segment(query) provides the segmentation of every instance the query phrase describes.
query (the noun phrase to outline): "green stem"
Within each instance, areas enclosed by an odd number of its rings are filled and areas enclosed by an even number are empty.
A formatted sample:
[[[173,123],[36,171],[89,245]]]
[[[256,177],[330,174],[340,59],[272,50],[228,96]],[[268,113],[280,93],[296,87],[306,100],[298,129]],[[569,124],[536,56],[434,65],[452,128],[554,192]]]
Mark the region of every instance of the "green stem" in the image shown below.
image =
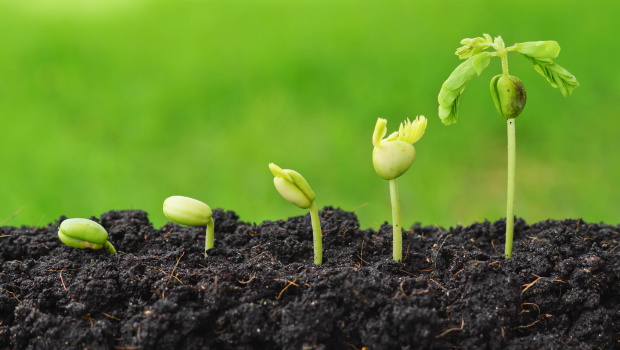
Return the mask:
[[[314,248],[314,262],[317,266],[322,264],[322,235],[318,213],[318,210],[313,201],[309,209],[310,211],[313,230]]]
[[[508,76],[508,64],[507,55],[507,51],[501,52],[500,59],[501,57],[503,75],[506,76]]]
[[[208,256],[206,252],[208,250],[214,247],[214,222],[212,218],[211,217],[207,223],[207,224],[205,240],[205,257],[207,257]]]
[[[112,255],[116,255],[117,253],[115,249],[112,244],[108,241],[107,240],[104,244],[104,248]]]
[[[507,120],[507,129],[508,143],[507,147],[508,155],[507,184],[507,203],[506,226],[505,258],[509,259],[512,253],[513,233],[514,226],[515,182],[516,158],[516,153],[515,120],[514,118]]]
[[[391,201],[392,207],[393,229],[393,260],[397,261],[401,261],[402,257],[402,231],[401,214],[399,200],[397,180],[395,179],[389,180],[390,186]]]

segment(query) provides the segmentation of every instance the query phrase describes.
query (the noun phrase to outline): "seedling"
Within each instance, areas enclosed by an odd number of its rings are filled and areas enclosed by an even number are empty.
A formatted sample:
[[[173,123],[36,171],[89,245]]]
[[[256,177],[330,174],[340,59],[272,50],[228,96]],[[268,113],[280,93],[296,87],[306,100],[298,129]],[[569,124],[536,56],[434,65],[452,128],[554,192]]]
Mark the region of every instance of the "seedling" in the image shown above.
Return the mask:
[[[212,212],[209,206],[202,202],[192,198],[181,196],[171,196],[164,201],[163,206],[163,211],[165,216],[172,221],[178,224],[189,226],[200,226],[207,225],[206,229],[205,246],[205,258],[207,255],[206,251],[214,247],[214,222],[212,218]]]
[[[76,218],[64,220],[61,224],[58,233],[59,239],[68,246],[80,249],[92,249],[97,250],[105,248],[111,255],[117,254],[116,250],[108,240],[108,233],[101,225],[94,221],[88,219]]]
[[[458,115],[457,109],[461,95],[466,85],[475,74],[479,75],[488,65],[492,57],[499,57],[501,61],[503,74],[492,77],[490,85],[491,94],[496,108],[500,115],[507,119],[508,155],[507,188],[507,208],[505,258],[511,258],[514,224],[514,206],[516,155],[515,128],[515,119],[524,108],[526,100],[526,94],[523,83],[516,77],[508,74],[508,66],[507,53],[511,51],[518,52],[533,64],[534,68],[539,74],[543,75],[552,86],[559,89],[563,96],[569,96],[579,84],[573,75],[552,60],[558,56],[561,46],[555,41],[541,41],[518,43],[510,47],[506,47],[500,35],[494,39],[488,34],[483,34],[483,37],[467,38],[461,41],[462,46],[456,50],[456,55],[466,60],[457,67],[443,84],[438,96],[439,108],[439,116],[445,125],[456,123]],[[491,48],[496,52],[484,51]]]
[[[288,169],[282,169],[273,163],[269,163],[269,168],[274,176],[274,184],[279,193],[289,202],[303,209],[309,209],[312,223],[314,244],[314,262],[317,266],[322,264],[322,235],[318,213],[318,209],[314,203],[315,195],[307,182],[298,172]]]
[[[374,168],[379,176],[389,181],[392,207],[393,229],[393,260],[397,261],[401,261],[402,257],[402,225],[397,182],[396,179],[406,172],[412,164],[415,158],[416,153],[413,144],[421,138],[425,131],[428,122],[424,116],[419,116],[412,122],[408,119],[400,125],[399,131],[394,132],[385,139],[387,120],[379,118],[376,124],[373,135],[373,143],[374,147],[372,156]]]

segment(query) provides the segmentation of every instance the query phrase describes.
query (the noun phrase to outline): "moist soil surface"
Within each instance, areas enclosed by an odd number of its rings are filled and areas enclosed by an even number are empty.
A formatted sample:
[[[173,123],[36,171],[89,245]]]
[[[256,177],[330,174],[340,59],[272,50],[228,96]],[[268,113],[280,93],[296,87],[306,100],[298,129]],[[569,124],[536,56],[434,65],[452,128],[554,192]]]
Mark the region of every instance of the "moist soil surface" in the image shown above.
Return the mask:
[[[516,220],[513,258],[503,259],[505,221],[476,223],[468,227],[445,228],[415,225],[403,234],[403,262],[392,262],[391,226],[386,223],[377,230],[360,230],[355,214],[326,206],[320,213],[323,231],[324,263],[320,266],[313,265],[312,230],[309,215],[258,224],[241,223],[233,211],[214,210],[215,246],[204,257],[204,227],[183,227],[171,224],[155,229],[144,211],[110,211],[95,219],[107,229],[119,255],[111,256],[104,250],[78,250],[62,244],[56,234],[63,217],[46,227],[0,227],[0,349],[454,349],[620,349],[620,226],[587,223],[580,220],[547,221],[529,225],[524,220]]]

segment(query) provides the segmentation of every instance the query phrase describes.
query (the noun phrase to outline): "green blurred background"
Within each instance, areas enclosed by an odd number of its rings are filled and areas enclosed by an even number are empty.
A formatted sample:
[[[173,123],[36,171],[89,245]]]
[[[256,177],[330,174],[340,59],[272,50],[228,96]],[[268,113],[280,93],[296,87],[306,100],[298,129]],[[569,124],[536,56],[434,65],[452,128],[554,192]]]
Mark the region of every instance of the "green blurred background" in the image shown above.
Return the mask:
[[[388,182],[376,176],[371,163],[371,137],[377,117],[388,118],[388,130],[395,130],[402,120],[422,114],[429,119],[427,132],[416,145],[417,158],[410,170],[399,179],[404,224],[440,225],[445,227],[505,217],[506,123],[495,111],[488,89],[490,77],[502,73],[498,59],[470,83],[461,100],[459,123],[444,127],[437,116],[437,95],[443,82],[460,62],[454,52],[463,37],[501,34],[508,46],[521,41],[557,40],[563,49],[556,62],[573,73],[582,85],[566,99],[515,52],[509,55],[510,71],[525,83],[529,102],[517,122],[517,179],[516,214],[531,223],[549,218],[579,218],[616,224],[620,221],[620,136],[620,88],[618,1],[424,1],[306,0],[134,1],[0,0],[0,184],[0,223],[24,207],[7,225],[45,225],[61,216],[88,217],[114,209],[143,209],[158,228],[166,222],[160,208],[167,195],[187,195],[204,201],[212,207],[236,211],[244,221],[257,223],[306,213],[282,199],[274,188],[268,162],[301,172],[317,193],[317,206],[331,205],[356,212],[362,227],[376,227],[391,219]]]

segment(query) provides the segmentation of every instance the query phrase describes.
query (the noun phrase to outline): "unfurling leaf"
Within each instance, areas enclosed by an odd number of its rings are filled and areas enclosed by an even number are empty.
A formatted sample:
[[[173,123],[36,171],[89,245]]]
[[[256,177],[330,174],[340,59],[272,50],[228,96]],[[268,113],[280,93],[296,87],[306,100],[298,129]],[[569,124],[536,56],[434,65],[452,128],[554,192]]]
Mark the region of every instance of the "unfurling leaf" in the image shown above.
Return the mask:
[[[490,57],[491,59],[490,53],[486,52],[479,53],[481,54],[475,56],[472,61],[472,64],[475,70],[477,75],[479,76],[483,70],[487,67],[490,62]]]
[[[555,41],[537,41],[531,42],[518,43],[514,45],[515,51],[528,56],[536,58],[555,58],[559,55],[560,49],[559,44]]]
[[[505,44],[501,36],[497,36],[494,40],[493,45],[496,50],[496,51],[501,52],[505,50]]]
[[[416,153],[412,144],[418,141],[424,133],[428,122],[424,116],[418,116],[413,122],[408,119],[401,124],[398,131],[395,132],[388,137],[377,142],[373,142],[374,145],[372,158],[374,168],[378,175],[386,180],[390,180],[398,178],[408,170],[414,161]],[[379,118],[377,124],[380,129],[384,125],[384,119]],[[376,129],[374,135],[377,135]]]
[[[439,116],[442,121],[443,125],[449,125],[457,122],[458,114],[458,107],[460,96],[459,94],[454,101],[450,107],[439,106]]]
[[[466,85],[472,78],[475,74],[479,75],[489,64],[491,55],[489,52],[482,52],[471,57],[457,67],[443,84],[438,96],[439,108],[439,116],[445,126],[456,122],[458,115],[457,109],[460,95],[464,90]]]
[[[462,63],[455,69],[444,83],[442,86],[449,90],[460,90],[473,76],[476,72],[472,64],[475,57],[469,59]]]
[[[465,59],[473,56],[479,53],[483,50],[493,45],[493,41],[491,36],[487,34],[483,34],[484,37],[470,38],[466,38],[460,41],[463,46],[457,49],[455,53],[461,59]]]
[[[577,79],[568,71],[554,62],[551,58],[538,58],[522,53],[522,55],[528,59],[533,65],[537,72],[545,77],[552,86],[558,88],[564,97],[570,96],[575,88],[579,86]]]

